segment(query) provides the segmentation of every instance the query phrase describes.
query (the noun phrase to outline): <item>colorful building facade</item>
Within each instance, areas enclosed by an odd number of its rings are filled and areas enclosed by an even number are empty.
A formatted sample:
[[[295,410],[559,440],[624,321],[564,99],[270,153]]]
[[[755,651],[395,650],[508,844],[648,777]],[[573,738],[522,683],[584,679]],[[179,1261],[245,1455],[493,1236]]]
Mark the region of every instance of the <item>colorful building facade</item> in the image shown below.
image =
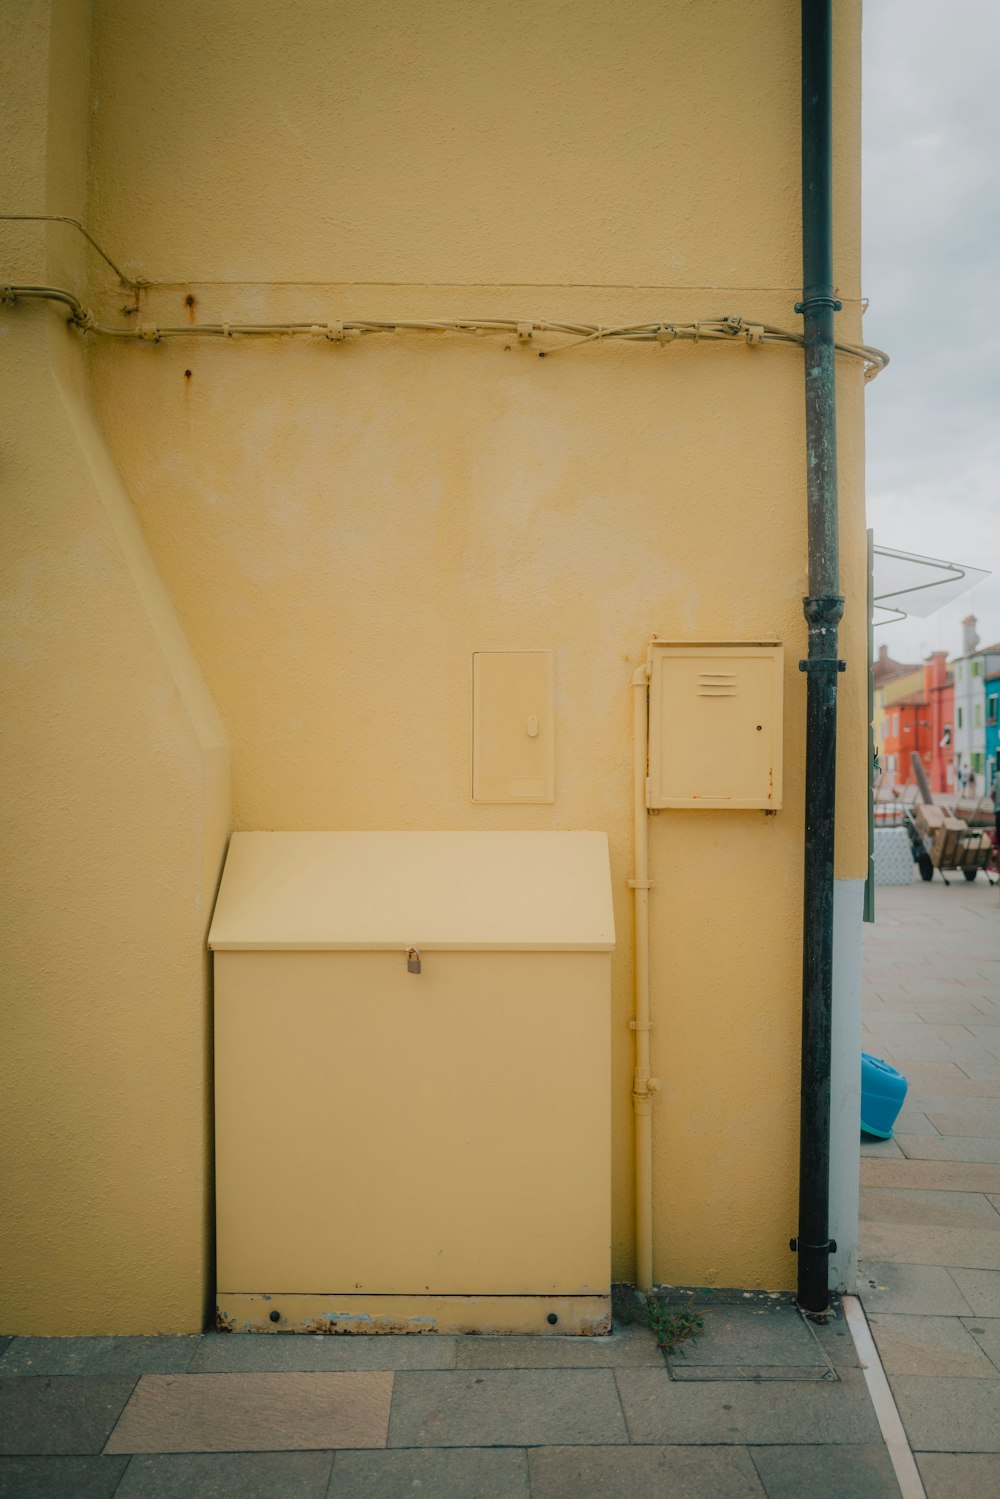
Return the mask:
[[[966,652],[952,663],[955,683],[955,760],[956,780],[960,790],[982,795],[989,786],[991,779],[988,767],[987,724],[988,712],[986,682],[1000,673],[1000,644],[981,648],[975,635],[975,618],[971,616],[964,623]]]
[[[933,793],[948,793],[953,791],[955,785],[953,740],[954,734],[954,680],[947,664],[947,652],[938,651],[931,654],[924,665],[927,714],[930,723],[929,738],[930,766],[927,776]]]
[[[984,678],[984,692],[986,700],[985,722],[986,726],[985,747],[987,789],[991,788],[1000,774],[1000,670]]]

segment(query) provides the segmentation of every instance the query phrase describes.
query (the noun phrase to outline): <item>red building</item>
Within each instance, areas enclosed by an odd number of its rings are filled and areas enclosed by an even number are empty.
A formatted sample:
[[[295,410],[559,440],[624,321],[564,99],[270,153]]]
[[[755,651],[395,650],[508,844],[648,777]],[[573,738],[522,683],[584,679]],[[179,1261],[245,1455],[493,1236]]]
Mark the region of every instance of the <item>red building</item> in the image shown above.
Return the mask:
[[[930,745],[931,759],[928,779],[932,792],[953,793],[955,788],[954,753],[954,674],[946,668],[946,651],[936,651],[924,662],[924,683],[927,713],[930,723]]]
[[[915,749],[919,755],[932,790],[936,789],[933,782],[932,727],[929,702],[922,691],[892,703],[884,709],[885,731],[881,754],[887,767],[895,767],[894,778],[897,784],[903,785],[912,778],[910,753]]]

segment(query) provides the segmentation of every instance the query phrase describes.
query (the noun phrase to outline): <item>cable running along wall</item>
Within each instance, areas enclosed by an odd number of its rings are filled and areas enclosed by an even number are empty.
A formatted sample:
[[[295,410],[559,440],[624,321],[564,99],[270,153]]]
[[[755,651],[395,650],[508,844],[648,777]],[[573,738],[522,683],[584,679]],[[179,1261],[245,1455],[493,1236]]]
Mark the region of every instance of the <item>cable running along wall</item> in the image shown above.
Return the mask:
[[[61,287],[0,283],[0,303],[11,304],[21,300],[42,299],[68,307],[70,325],[97,336],[151,343],[174,338],[236,338],[270,336],[299,336],[341,343],[369,335],[408,332],[515,335],[520,344],[532,344],[537,335],[553,335],[563,340],[535,351],[541,359],[586,344],[623,341],[666,345],[676,341],[742,343],[752,346],[774,343],[802,349],[803,335],[778,326],[736,316],[721,316],[691,321],[653,321],[614,325],[508,318],[431,319],[363,318],[295,322],[191,324],[171,327],[148,323],[129,328],[110,327],[97,322],[93,315],[73,293]],[[0,215],[4,220],[66,223],[77,229],[130,290],[152,289],[151,283],[127,277],[78,220],[58,215]],[[865,380],[873,379],[889,362],[889,355],[874,347],[837,341],[835,351],[863,362]]]

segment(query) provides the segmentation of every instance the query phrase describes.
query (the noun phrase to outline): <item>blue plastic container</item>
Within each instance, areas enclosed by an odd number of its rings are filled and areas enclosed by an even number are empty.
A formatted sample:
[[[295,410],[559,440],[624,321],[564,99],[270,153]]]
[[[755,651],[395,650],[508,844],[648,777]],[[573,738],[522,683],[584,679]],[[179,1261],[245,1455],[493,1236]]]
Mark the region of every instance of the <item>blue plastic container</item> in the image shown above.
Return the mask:
[[[884,1139],[891,1138],[894,1124],[904,1101],[908,1086],[906,1078],[896,1069],[885,1061],[863,1052],[861,1068],[862,1075],[861,1128],[863,1132]]]

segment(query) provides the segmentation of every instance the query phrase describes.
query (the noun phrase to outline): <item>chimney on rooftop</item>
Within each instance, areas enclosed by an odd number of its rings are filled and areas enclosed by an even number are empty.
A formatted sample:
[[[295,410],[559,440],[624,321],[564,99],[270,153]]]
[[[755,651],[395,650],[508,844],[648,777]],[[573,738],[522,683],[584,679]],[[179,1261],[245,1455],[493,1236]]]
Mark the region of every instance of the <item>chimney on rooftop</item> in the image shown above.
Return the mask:
[[[931,653],[927,658],[924,665],[924,677],[925,691],[944,686],[947,678],[947,651],[940,650]]]
[[[971,614],[962,620],[962,649],[963,655],[971,655],[979,644],[979,638],[976,628],[977,621],[976,616]]]

